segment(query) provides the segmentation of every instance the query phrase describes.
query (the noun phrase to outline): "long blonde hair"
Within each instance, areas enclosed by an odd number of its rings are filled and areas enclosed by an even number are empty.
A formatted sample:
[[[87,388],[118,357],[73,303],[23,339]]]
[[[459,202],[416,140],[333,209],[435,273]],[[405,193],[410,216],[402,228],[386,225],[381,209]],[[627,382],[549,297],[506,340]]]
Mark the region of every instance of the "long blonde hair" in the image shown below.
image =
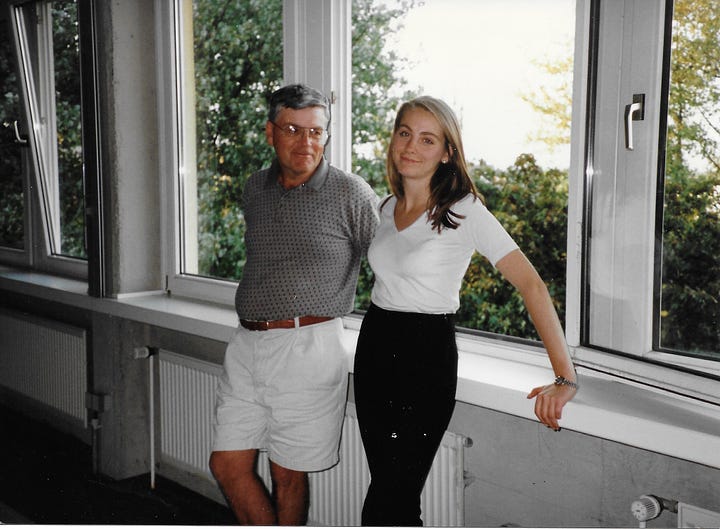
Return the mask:
[[[443,132],[447,150],[450,155],[447,163],[441,163],[430,181],[430,197],[428,201],[428,210],[433,229],[441,232],[442,228],[456,229],[462,216],[455,213],[451,210],[452,205],[469,194],[483,200],[470,177],[464,153],[459,123],[452,109],[442,100],[428,96],[421,96],[401,104],[395,119],[392,138],[388,150],[386,160],[387,179],[391,192],[398,198],[404,197],[402,179],[392,159],[393,142],[404,115],[408,110],[420,108],[432,114],[438,122]]]

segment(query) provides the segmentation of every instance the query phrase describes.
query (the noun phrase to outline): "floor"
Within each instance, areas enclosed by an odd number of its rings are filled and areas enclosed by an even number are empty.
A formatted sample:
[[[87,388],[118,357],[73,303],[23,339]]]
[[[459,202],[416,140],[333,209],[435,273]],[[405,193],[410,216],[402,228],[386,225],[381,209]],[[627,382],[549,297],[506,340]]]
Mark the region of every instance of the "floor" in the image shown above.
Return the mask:
[[[227,508],[168,480],[157,477],[155,490],[149,490],[149,475],[143,475],[116,482],[93,474],[90,447],[71,436],[60,433],[38,422],[26,418],[7,408],[0,406],[0,524],[101,524],[124,525],[232,525],[236,522]]]

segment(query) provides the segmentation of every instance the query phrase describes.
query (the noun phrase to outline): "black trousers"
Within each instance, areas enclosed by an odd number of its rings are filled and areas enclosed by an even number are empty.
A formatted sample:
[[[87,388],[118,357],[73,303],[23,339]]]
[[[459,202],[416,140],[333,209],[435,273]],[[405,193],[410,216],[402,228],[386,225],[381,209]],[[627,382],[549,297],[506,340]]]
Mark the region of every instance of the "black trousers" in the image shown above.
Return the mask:
[[[433,315],[387,311],[372,304],[363,321],[356,351],[354,371],[355,400],[361,434],[371,474],[371,481],[362,511],[362,524],[373,526],[422,526],[420,496],[435,455],[454,410],[457,379],[457,352],[453,315]]]

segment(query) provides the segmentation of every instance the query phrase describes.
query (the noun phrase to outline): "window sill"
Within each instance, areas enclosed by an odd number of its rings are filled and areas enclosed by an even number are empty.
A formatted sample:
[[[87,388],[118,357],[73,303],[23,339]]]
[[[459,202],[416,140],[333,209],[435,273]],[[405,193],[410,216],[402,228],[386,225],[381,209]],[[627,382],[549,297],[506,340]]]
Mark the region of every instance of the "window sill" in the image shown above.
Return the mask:
[[[563,428],[714,467],[720,469],[720,414],[716,405],[605,374],[579,368],[581,389],[573,401],[565,408],[562,422]],[[87,296],[84,282],[0,267],[0,289],[113,315],[215,340],[228,341],[237,325],[237,317],[232,307],[199,302],[167,296],[163,291],[122,296],[117,299],[98,299]],[[536,348],[500,341],[458,334],[459,376],[457,400],[535,421],[532,402],[525,398],[531,388],[549,383],[554,376],[545,356]],[[352,315],[344,318],[348,333],[347,354],[350,367],[361,319]]]

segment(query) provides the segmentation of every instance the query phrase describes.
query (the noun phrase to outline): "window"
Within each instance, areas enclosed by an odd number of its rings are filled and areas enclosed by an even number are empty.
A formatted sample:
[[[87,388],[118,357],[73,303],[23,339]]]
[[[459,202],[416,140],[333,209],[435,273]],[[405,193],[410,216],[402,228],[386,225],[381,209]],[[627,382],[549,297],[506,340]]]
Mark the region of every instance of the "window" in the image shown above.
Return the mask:
[[[686,215],[679,230],[677,204],[700,204],[712,213],[712,199],[706,191],[699,194],[685,167],[677,171],[678,152],[687,163],[692,159],[689,142],[674,143],[673,86],[683,92],[683,81],[670,65],[675,61],[685,62],[678,31],[694,17],[680,14],[689,5],[680,0],[674,3],[678,10],[673,23],[673,2],[661,0],[646,2],[589,0],[578,4],[579,37],[576,43],[576,56],[589,58],[576,68],[573,114],[573,140],[568,217],[568,310],[567,333],[576,361],[581,365],[712,401],[717,393],[717,334],[711,350],[698,351],[689,343],[671,345],[667,338],[673,333],[691,335],[693,324],[717,326],[712,312],[700,315],[701,322],[683,321],[672,304],[675,288],[689,299],[696,295],[692,270],[698,268],[697,257],[704,266],[714,266],[697,250],[696,240],[713,234],[703,223],[686,222]],[[696,249],[679,256],[675,249],[686,245]],[[679,177],[685,187],[681,192],[674,181]],[[689,34],[700,36],[694,28]],[[671,270],[681,274],[668,275]]]
[[[631,2],[599,2],[599,18],[594,139],[588,160],[588,220],[586,294],[588,305],[585,336],[587,344],[642,357],[657,349],[719,358],[717,290],[718,280],[718,169],[712,163],[718,159],[716,104],[720,93],[717,81],[702,82],[708,52],[718,54],[717,17],[709,3],[690,4],[679,0],[667,35],[664,30],[673,12],[658,1],[641,6]],[[698,56],[696,48],[704,47],[703,57]],[[663,60],[662,49],[670,50]]]
[[[444,99],[455,111],[462,123],[464,146],[476,185],[485,197],[487,205],[520,245],[548,284],[560,316],[564,316],[567,231],[567,189],[569,156],[575,0],[507,1],[426,0],[407,9],[403,3],[390,0],[357,0],[353,1],[353,170],[370,181],[381,196],[387,193],[385,174],[385,154],[398,104],[416,95],[426,94]],[[458,324],[463,328],[521,338],[538,339],[518,293],[483,257],[474,256],[462,286]],[[372,281],[368,269],[361,279],[358,300],[361,307],[368,303]]]
[[[232,304],[237,281],[242,275],[244,260],[244,225],[241,207],[242,191],[249,174],[270,164],[274,153],[266,143],[264,129],[267,118],[267,96],[286,82],[307,82],[334,96],[333,120],[341,124],[334,127],[327,152],[336,165],[342,166],[343,150],[349,145],[342,128],[347,127],[348,119],[340,119],[349,99],[336,81],[340,74],[336,64],[347,46],[338,43],[347,23],[343,21],[346,13],[341,3],[299,0],[243,1],[219,3],[211,0],[157,0],[156,5],[163,23],[161,49],[168,53],[161,63],[160,84],[168,89],[161,92],[160,103],[166,118],[162,124],[162,171],[165,176],[166,195],[178,198],[169,205],[166,217],[168,244],[165,267],[168,289],[176,294]]]
[[[179,225],[175,272],[168,273],[172,289],[199,285],[198,290],[213,286],[227,291],[234,288],[234,283],[223,286],[220,280],[237,280],[241,277],[244,260],[244,223],[241,209],[242,189],[251,173],[270,164],[272,152],[265,142],[264,129],[267,113],[266,97],[281,84],[283,68],[282,0],[258,2],[248,0],[221,3],[210,0],[178,0],[173,7],[173,42],[177,47],[175,52],[177,112],[173,112],[177,154],[176,183],[178,206],[173,222]]]
[[[184,82],[180,87],[184,139],[181,144],[188,148],[181,153],[184,182],[185,225],[183,273],[235,280],[241,278],[244,259],[244,226],[240,203],[245,182],[251,173],[270,164],[271,149],[265,146],[264,129],[267,113],[266,97],[279,86],[282,75],[282,6],[280,0],[259,3],[248,1],[221,3],[209,0],[193,0],[191,16],[183,16],[182,47],[182,72]],[[193,207],[197,210],[196,222],[191,221]]]
[[[674,5],[671,27],[672,31],[669,64],[666,69],[669,80],[668,84],[664,166],[659,167],[664,201],[661,205],[661,245],[657,253],[661,277],[657,281],[660,286],[656,302],[656,341],[659,349],[695,356],[720,360],[720,175],[720,51],[720,19],[715,2],[678,0]]]
[[[461,117],[478,184],[493,211],[510,230],[549,284],[578,363],[678,388],[683,377],[666,365],[707,371],[707,365],[684,359],[688,348],[667,342],[673,327],[671,271],[677,268],[677,242],[671,178],[659,173],[675,117],[665,114],[664,58],[666,0],[635,2],[548,0],[541,2],[459,2],[455,7],[428,1],[406,10],[393,0],[355,0],[351,3],[298,0],[268,4],[274,16],[253,12],[253,1],[234,3],[219,19],[215,4],[198,0],[157,0],[156,5],[166,24],[158,47],[169,54],[159,63],[161,89],[164,191],[166,211],[168,289],[176,294],[231,304],[242,269],[242,213],[239,208],[244,179],[273,156],[262,136],[266,107],[264,96],[281,84],[298,81],[313,84],[333,97],[333,124],[329,158],[333,164],[362,174],[383,194],[384,154],[397,103],[421,91],[447,99]],[[474,262],[462,292],[461,324],[472,333],[535,340],[533,327],[522,314],[521,301],[490,268]],[[462,29],[457,14],[470,5],[484,11],[473,19],[487,22],[486,34],[501,26],[491,16],[541,28],[548,45],[538,46],[538,35],[497,31],[500,44],[469,46],[473,33]],[[403,31],[416,23],[412,16],[429,11],[436,27],[448,26],[465,39],[448,49],[476,50],[471,62],[468,53],[439,66],[428,50],[437,43],[437,29],[405,37]],[[493,64],[510,62],[512,46],[519,49],[511,68],[523,82],[520,89],[503,86],[503,122],[486,107],[479,119],[472,114],[483,101],[478,90],[505,80]],[[644,116],[628,122],[633,149],[626,147],[624,112],[636,94],[644,94]],[[359,287],[359,307],[367,301],[372,279],[366,269]],[[534,8],[544,9],[557,26],[537,23]],[[439,76],[457,79],[446,92],[431,83]],[[475,64],[487,59],[480,81],[472,79]],[[431,66],[428,81],[416,77],[426,61]],[[514,104],[528,112],[519,120],[510,118]],[[471,130],[474,125],[492,134],[482,139]],[[702,361],[716,353],[717,347],[698,355]],[[242,59],[256,53],[255,69]],[[470,94],[460,93],[461,84],[477,88]],[[717,211],[717,191],[713,201],[705,211]],[[656,198],[662,190],[667,200],[658,206]],[[507,152],[489,143],[497,137]],[[641,369],[627,359],[645,359]],[[663,247],[655,245],[664,232]],[[509,123],[511,133],[499,133]]]
[[[13,154],[13,148],[3,149],[3,166],[16,173],[12,184],[14,191],[8,198],[8,212],[5,223],[6,237],[12,238],[4,246],[27,250],[26,262],[38,268],[79,275],[86,274],[87,249],[86,245],[83,122],[81,107],[80,37],[77,1],[57,0],[20,3],[11,7],[11,20],[2,20],[11,31],[3,32],[3,56],[3,81],[7,88],[3,120],[5,135],[12,134],[10,144],[26,143],[29,148],[28,156]]]

